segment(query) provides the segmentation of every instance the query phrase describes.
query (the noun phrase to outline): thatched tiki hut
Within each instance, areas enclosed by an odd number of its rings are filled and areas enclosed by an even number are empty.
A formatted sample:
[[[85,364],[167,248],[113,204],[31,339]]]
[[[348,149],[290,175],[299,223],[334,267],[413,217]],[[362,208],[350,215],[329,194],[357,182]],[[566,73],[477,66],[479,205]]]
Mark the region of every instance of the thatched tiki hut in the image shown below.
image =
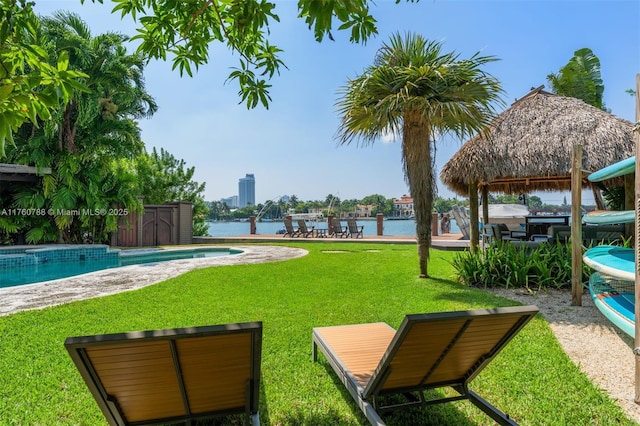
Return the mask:
[[[534,191],[571,190],[572,153],[575,146],[582,146],[582,183],[589,188],[593,185],[585,179],[587,174],[634,155],[635,145],[632,135],[633,124],[575,98],[559,96],[543,91],[541,86],[515,102],[506,110],[496,117],[485,137],[478,135],[467,141],[455,155],[446,163],[441,172],[441,180],[453,191],[463,196],[468,195],[471,201],[471,223],[478,223],[478,192],[484,197],[483,206],[487,205],[489,191],[511,194],[528,193]],[[630,178],[627,194],[631,194],[629,209],[633,209],[633,177]],[[475,249],[478,244],[478,230],[471,234],[471,246]]]

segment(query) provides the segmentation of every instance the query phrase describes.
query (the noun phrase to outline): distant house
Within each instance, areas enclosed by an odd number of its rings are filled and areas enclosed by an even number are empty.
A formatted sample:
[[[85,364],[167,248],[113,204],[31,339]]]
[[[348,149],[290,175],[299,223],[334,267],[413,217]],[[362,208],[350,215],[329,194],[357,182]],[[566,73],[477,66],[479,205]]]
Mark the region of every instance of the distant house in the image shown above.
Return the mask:
[[[308,213],[313,214],[314,214],[318,217],[322,217],[324,214],[324,210],[326,210],[322,207],[318,207],[316,208],[308,208]]]
[[[361,218],[368,218],[372,217],[372,213],[374,205],[371,204],[367,205],[362,205],[358,204],[353,211],[345,212],[340,213],[340,219]]]
[[[399,199],[393,199],[393,203],[392,218],[403,218],[407,219],[415,217],[413,198],[405,194]]]
[[[372,211],[374,206],[371,204],[367,205],[357,205],[355,215],[356,218],[368,218],[372,216]]]

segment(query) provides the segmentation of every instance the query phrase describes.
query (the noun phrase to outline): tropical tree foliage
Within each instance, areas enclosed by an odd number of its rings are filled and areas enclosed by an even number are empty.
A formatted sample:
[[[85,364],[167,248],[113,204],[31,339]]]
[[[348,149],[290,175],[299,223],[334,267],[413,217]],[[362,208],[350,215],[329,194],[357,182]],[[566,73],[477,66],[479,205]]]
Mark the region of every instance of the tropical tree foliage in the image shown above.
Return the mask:
[[[153,98],[145,91],[142,76],[144,61],[141,55],[129,55],[122,45],[126,38],[113,32],[93,37],[78,15],[59,13],[50,18],[44,18],[35,35],[53,62],[60,56],[65,56],[70,68],[85,76],[82,91],[75,90],[52,113],[48,121],[23,124],[16,134],[16,143],[7,150],[9,161],[51,168],[52,173],[43,177],[41,185],[14,184],[3,193],[3,204],[25,209],[37,209],[48,213],[37,217],[16,217],[2,227],[7,232],[24,229],[26,241],[32,243],[54,241],[76,243],[88,241],[103,242],[108,240],[109,233],[117,228],[118,212],[134,210],[140,208],[134,170],[119,160],[135,158],[144,149],[136,119],[152,115],[156,108]]]
[[[363,198],[359,204],[366,205],[373,205],[371,215],[375,216],[380,213],[386,216],[391,214],[393,207],[393,199],[387,199],[383,196],[379,194],[373,194]]]
[[[13,143],[13,133],[17,131],[24,122],[29,122],[36,127],[41,120],[50,120],[52,112],[62,104],[66,103],[75,91],[84,89],[81,83],[75,80],[81,77],[85,77],[84,73],[69,69],[69,58],[66,51],[59,52],[54,61],[42,46],[44,42],[39,36],[40,24],[32,9],[33,3],[26,0],[0,1],[0,77],[0,157],[4,157],[6,142]]]
[[[603,100],[603,94],[605,89],[600,70],[600,60],[588,47],[574,51],[574,55],[565,66],[560,69],[558,73],[548,75],[547,79],[551,86],[552,91],[557,94],[565,96],[578,98],[597,108],[606,109]],[[602,193],[610,206],[615,206],[621,209],[624,208],[624,188],[617,189],[612,188]]]
[[[557,94],[580,99],[591,105],[601,109],[605,109],[603,100],[604,86],[600,70],[600,60],[588,47],[574,51],[574,55],[565,66],[560,69],[558,73],[548,75],[547,79],[551,86],[552,91]]]
[[[161,148],[160,153],[154,148],[150,154],[145,152],[136,159],[137,174],[139,187],[138,193],[142,196],[145,204],[163,204],[176,201],[187,201],[193,203],[193,235],[200,236],[208,236],[208,226],[206,222],[209,215],[209,206],[204,199],[205,183],[198,183],[192,179],[195,172],[195,167],[187,168],[185,161],[176,159],[173,155]]]
[[[522,204],[523,202],[521,195],[515,194],[501,194],[499,195],[489,194],[489,204]],[[524,201],[527,207],[531,209],[538,209],[543,207],[542,199],[538,196],[534,195],[526,195]]]
[[[53,17],[42,17],[43,29],[48,48],[53,52],[68,52],[71,67],[85,72],[90,77],[84,81],[89,92],[75,92],[62,110],[56,121],[62,123],[59,135],[59,149],[74,153],[79,149],[74,142],[79,130],[94,121],[97,116],[101,117],[103,123],[107,123],[109,127],[105,133],[112,138],[114,131],[118,136],[117,141],[110,141],[111,151],[114,155],[130,156],[139,152],[143,148],[136,120],[150,117],[158,110],[155,101],[145,90],[143,71],[145,62],[139,54],[129,54],[123,45],[128,40],[127,36],[110,32],[93,37],[90,30],[78,14],[67,12],[55,12]]]
[[[270,42],[270,26],[279,21],[275,3],[265,0],[210,0],[201,2],[166,0],[112,0],[114,13],[133,18],[139,25],[135,39],[140,42],[138,52],[146,57],[165,60],[169,57],[181,74],[191,75],[201,65],[210,61],[209,48],[218,42],[238,53],[238,66],[231,71],[228,79],[237,83],[239,96],[249,109],[261,104],[267,109],[271,100],[269,81],[286,66],[280,57],[282,50]],[[67,62],[63,53],[56,64],[51,64],[46,52],[31,38],[39,25],[32,8],[34,2],[26,0],[8,0],[0,3],[0,66],[0,80],[4,81],[0,88],[0,157],[4,156],[5,140],[12,141],[12,135],[26,120],[36,124],[38,118],[44,120],[48,119],[52,110],[59,105],[59,100],[66,101],[73,90],[81,90],[81,85],[74,80],[82,75],[67,70]],[[376,22],[371,14],[367,0],[336,0],[332,1],[298,0],[298,15],[313,32],[317,42],[327,37],[334,40],[333,29],[349,31],[349,40],[356,43],[364,42],[377,33]]]
[[[280,21],[274,2],[263,0],[247,0],[237,1],[215,0],[202,2],[165,0],[114,0],[113,12],[124,16],[129,15],[139,23],[138,34],[132,39],[140,41],[139,52],[150,58],[166,60],[168,56],[172,58],[173,68],[190,76],[201,65],[209,61],[209,46],[220,42],[239,54],[238,66],[232,70],[228,79],[238,82],[240,99],[251,109],[260,104],[267,108],[271,100],[268,81],[286,67],[281,57],[282,50],[269,42],[270,26]],[[338,30],[350,30],[350,41],[363,42],[377,32],[374,18],[370,15],[368,2],[364,0],[346,0],[330,1],[299,0],[298,5],[299,15],[313,32],[317,41],[322,41],[326,36],[332,39],[335,20],[339,25]]]
[[[477,53],[469,59],[460,59],[456,53],[442,53],[442,43],[429,41],[417,34],[409,33],[404,37],[397,33],[379,49],[372,65],[342,88],[337,105],[341,123],[338,133],[339,143],[346,144],[358,141],[365,145],[374,143],[384,134],[402,135],[402,150],[404,173],[414,202],[420,273],[421,277],[428,277],[429,250],[431,243],[431,222],[435,184],[432,144],[436,136],[450,132],[462,138],[483,130],[495,114],[495,103],[500,104],[501,89],[498,80],[482,70],[482,66],[496,60],[494,56],[481,56]]]
[[[214,201],[212,202],[207,202],[208,204],[209,214],[208,218],[212,220],[222,220],[230,218],[230,208],[224,202],[220,201]]]
[[[433,205],[434,211],[441,214],[451,212],[453,206],[460,206],[464,207],[469,205],[469,201],[466,199],[461,200],[455,199],[445,199],[437,196],[434,200]]]

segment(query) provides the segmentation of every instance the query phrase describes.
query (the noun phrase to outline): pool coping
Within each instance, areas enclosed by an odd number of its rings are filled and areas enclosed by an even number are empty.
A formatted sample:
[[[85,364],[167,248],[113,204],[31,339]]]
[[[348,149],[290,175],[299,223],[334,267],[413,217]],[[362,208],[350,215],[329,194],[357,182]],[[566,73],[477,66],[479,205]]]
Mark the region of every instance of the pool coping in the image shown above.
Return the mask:
[[[39,283],[0,288],[0,316],[7,315],[26,310],[39,309],[71,302],[77,300],[99,297],[142,288],[202,267],[272,262],[302,257],[308,253],[306,249],[280,246],[246,246],[238,245],[222,247],[218,246],[197,245],[198,249],[209,248],[241,250],[242,253],[226,256],[174,260],[126,266],[96,271],[81,275]],[[192,250],[193,246],[176,248],[171,250],[187,249]]]

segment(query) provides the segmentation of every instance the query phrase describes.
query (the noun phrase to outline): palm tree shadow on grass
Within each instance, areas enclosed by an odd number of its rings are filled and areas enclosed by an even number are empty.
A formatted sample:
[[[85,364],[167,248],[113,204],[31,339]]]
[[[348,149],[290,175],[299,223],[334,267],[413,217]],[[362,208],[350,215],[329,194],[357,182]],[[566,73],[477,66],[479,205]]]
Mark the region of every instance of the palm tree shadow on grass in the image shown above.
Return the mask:
[[[468,304],[471,302],[479,303],[485,300],[487,301],[486,306],[488,308],[503,306],[508,306],[521,305],[521,303],[509,300],[507,303],[503,301],[496,303],[499,297],[494,295],[489,292],[485,291],[480,287],[469,286],[449,278],[442,278],[430,276],[426,284],[424,285],[429,285],[436,284],[448,287],[453,291],[449,292],[440,292],[434,299],[464,304]],[[468,289],[475,294],[471,296],[466,292],[461,292],[460,289]]]
[[[380,415],[388,426],[422,425],[441,426],[457,425],[462,426],[477,426],[477,422],[472,421],[456,407],[455,403],[445,403],[421,407],[414,407],[396,410]],[[351,395],[330,366],[322,357],[317,361],[324,367],[344,399],[348,401],[354,415],[361,419],[361,424],[365,425],[369,423],[356,404]],[[346,423],[335,413],[327,413],[326,417],[310,419],[291,418],[292,422],[286,424],[333,425]],[[407,402],[406,397],[399,395],[389,396],[386,402],[391,404]],[[439,390],[426,391],[426,398],[440,398],[444,394]]]

